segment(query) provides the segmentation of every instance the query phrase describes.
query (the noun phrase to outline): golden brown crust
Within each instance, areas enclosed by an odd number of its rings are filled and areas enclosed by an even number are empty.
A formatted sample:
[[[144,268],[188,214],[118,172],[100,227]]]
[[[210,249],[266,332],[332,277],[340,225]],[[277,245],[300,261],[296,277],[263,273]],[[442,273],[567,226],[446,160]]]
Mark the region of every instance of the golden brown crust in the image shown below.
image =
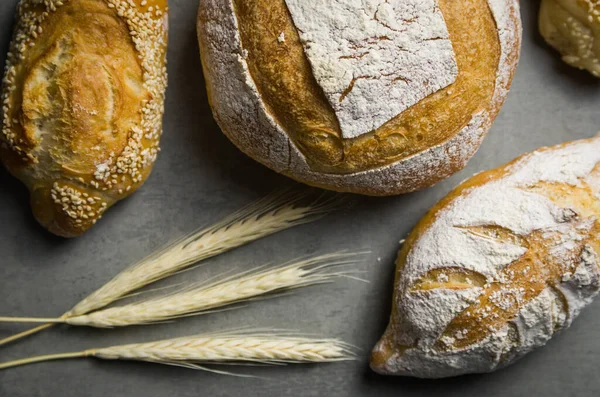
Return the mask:
[[[32,195],[32,209],[37,219],[53,233],[67,237],[80,235],[92,226],[107,208],[134,192],[149,175],[158,150],[166,80],[165,59],[167,36],[167,0],[129,2],[121,0],[71,0],[53,1],[24,0],[19,4],[18,17],[3,84],[3,119],[0,155],[7,169],[27,185]]]
[[[472,72],[473,81],[464,81],[466,74],[459,76],[459,86],[463,80],[465,91],[456,101],[470,111],[452,113],[453,101],[444,101],[443,92],[449,94],[457,82],[427,97],[376,130],[354,138],[342,139],[337,117],[316,81],[299,38],[283,0],[268,2],[258,0],[223,2],[216,0],[206,0],[200,3],[198,19],[198,38],[209,99],[216,120],[227,137],[244,153],[276,171],[306,184],[337,191],[379,196],[407,193],[430,186],[462,169],[477,150],[505,99],[519,58],[521,29],[518,0],[464,0],[466,9],[474,12],[460,14],[450,2],[443,2],[443,13],[463,19],[450,27],[450,42],[458,39],[452,35],[468,35],[461,48],[465,50],[459,61],[463,70]],[[491,53],[491,58],[472,56],[476,54]],[[469,19],[467,31],[461,31],[465,19]],[[492,62],[494,75],[490,77],[488,67]],[[472,23],[472,18],[483,18],[482,23]],[[478,63],[471,71],[468,61]],[[478,36],[469,34],[483,28]],[[405,127],[412,131],[406,136]],[[470,93],[467,87],[476,89]]]
[[[452,138],[469,123],[473,114],[489,109],[494,90],[500,54],[498,33],[487,0],[469,0],[461,2],[461,7],[457,7],[454,0],[441,0],[439,5],[446,20],[459,69],[459,76],[454,83],[423,100],[371,133],[352,139],[343,139],[336,116],[314,77],[299,37],[284,0],[263,0],[251,1],[235,0],[236,12],[243,46],[248,52],[247,59],[248,67],[269,112],[283,127],[305,156],[311,167],[317,172],[344,174],[363,171],[392,164]],[[286,39],[282,44],[276,39],[283,32]]]

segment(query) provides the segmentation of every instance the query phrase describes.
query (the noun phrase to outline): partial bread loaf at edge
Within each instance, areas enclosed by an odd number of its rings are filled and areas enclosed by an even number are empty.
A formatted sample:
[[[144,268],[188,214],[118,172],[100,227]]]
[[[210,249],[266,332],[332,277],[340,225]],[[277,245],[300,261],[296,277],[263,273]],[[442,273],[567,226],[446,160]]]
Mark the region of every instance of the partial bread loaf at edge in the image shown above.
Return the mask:
[[[572,66],[580,69],[587,70],[596,77],[600,77],[600,2],[591,0],[542,0],[539,17],[539,29],[546,42],[561,53],[563,61]]]
[[[371,363],[373,369],[383,374],[436,378],[493,371],[511,364],[531,351],[544,345],[557,332],[568,327],[583,308],[591,302],[600,289],[600,137],[541,149],[523,156],[503,167],[476,175],[459,186],[429,212],[409,236],[398,257],[393,309],[389,326],[374,350]]]
[[[7,60],[2,92],[2,130],[0,134],[0,158],[9,171],[27,185],[31,193],[31,206],[36,219],[51,232],[64,237],[75,237],[89,229],[109,207],[133,193],[148,177],[159,150],[166,83],[167,0],[128,1],[122,0],[21,0],[18,5],[16,27]]]
[[[203,67],[210,101],[217,122],[232,142],[245,153],[274,170],[307,184],[334,190],[373,195],[399,194],[427,187],[463,168],[479,146],[506,97],[519,56],[521,27],[517,0],[370,0],[363,3],[344,0],[239,0],[231,1],[208,0],[199,2],[198,33]],[[373,111],[371,120],[365,119],[364,108],[371,108],[373,103],[381,104],[381,112]],[[385,116],[398,106],[401,112],[387,122]],[[364,128],[370,121],[374,129],[368,133]],[[391,88],[382,86],[378,81],[386,79]],[[431,80],[421,81],[422,74],[430,74]],[[398,99],[396,89],[405,91]],[[334,8],[337,17],[328,18]],[[356,126],[347,120],[356,117]]]

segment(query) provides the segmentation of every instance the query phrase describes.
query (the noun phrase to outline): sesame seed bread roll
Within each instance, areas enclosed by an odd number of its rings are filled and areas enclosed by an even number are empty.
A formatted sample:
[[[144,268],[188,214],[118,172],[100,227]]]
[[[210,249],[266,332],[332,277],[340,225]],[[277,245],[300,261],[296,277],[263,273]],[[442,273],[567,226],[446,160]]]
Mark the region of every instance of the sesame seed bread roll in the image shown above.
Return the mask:
[[[596,0],[542,0],[539,17],[539,26],[541,34],[548,43],[561,53],[563,61],[574,67],[588,71],[596,77],[600,77],[600,2]]]
[[[29,187],[33,213],[39,222],[51,232],[64,237],[76,237],[89,229],[109,207],[133,193],[148,177],[159,150],[166,84],[167,0],[21,0],[18,5],[16,27],[7,60],[2,90],[2,130],[0,134],[0,157],[7,169]]]
[[[245,153],[274,170],[304,183],[332,190],[370,195],[394,195],[427,187],[463,168],[480,144],[506,97],[519,56],[521,29],[518,0],[201,0],[198,18],[198,34],[205,79],[214,116],[226,136]]]
[[[440,378],[472,373],[485,373],[510,365],[531,351],[544,345],[558,332],[568,327],[583,308],[591,302],[600,289],[600,137],[541,149],[525,155],[502,167],[476,175],[459,186],[430,211],[409,236],[399,254],[391,319],[389,326],[373,352],[371,366],[378,373],[426,378]]]

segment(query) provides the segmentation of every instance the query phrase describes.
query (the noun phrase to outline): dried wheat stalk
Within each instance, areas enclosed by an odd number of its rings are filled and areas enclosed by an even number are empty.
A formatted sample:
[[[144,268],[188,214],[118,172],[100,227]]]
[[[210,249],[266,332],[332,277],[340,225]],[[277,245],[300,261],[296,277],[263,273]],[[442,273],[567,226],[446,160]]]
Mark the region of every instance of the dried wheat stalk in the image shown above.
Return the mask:
[[[331,281],[334,277],[351,276],[347,273],[333,272],[333,269],[355,263],[356,253],[338,253],[318,257],[263,271],[256,271],[212,283],[205,286],[197,286],[162,297],[154,298],[122,306],[97,311],[84,315],[52,319],[42,318],[14,318],[0,317],[0,322],[29,322],[66,323],[71,325],[107,328],[146,324],[170,320],[184,316],[202,313],[212,309],[262,296],[276,292]]]
[[[312,221],[328,212],[340,204],[339,198],[317,201],[307,206],[299,206],[297,202],[306,198],[306,194],[294,195],[278,194],[260,201],[236,213],[210,228],[197,232],[159,252],[148,257],[138,264],[131,267],[118,275],[98,290],[83,300],[67,313],[68,317],[86,314],[106,306],[130,293],[182,270],[198,262],[291,227]]]
[[[306,205],[299,204],[307,199],[310,193],[292,193],[286,192],[273,194],[235,213],[209,228],[198,231],[180,240],[125,270],[63,315],[61,319],[84,315],[104,307],[143,287],[176,273],[198,262],[240,246],[294,226],[314,221],[339,207],[345,200],[341,195],[322,196]],[[0,346],[41,331],[51,326],[51,324],[45,324],[31,330],[0,340]]]
[[[284,363],[331,362],[349,360],[353,357],[348,345],[337,340],[322,340],[293,337],[284,337],[264,335],[233,335],[212,335],[180,338],[149,343],[134,344],[97,349],[92,349],[80,352],[51,355],[29,358],[0,364],[0,370],[40,362],[63,359],[93,357],[112,360],[132,360],[187,367],[195,369],[205,369],[199,364],[210,364],[252,362],[271,364]]]

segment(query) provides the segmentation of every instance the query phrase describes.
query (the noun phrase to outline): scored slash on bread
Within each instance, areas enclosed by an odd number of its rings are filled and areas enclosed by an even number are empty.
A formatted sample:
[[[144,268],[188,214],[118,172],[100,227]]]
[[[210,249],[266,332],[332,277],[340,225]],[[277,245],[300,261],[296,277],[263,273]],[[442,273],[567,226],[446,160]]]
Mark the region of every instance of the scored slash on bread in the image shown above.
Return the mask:
[[[377,371],[386,374],[434,378],[493,371],[512,363],[534,349],[543,346],[556,332],[568,327],[576,316],[600,292],[600,137],[542,149],[526,155],[503,167],[476,175],[462,184],[430,211],[409,236],[399,255],[393,310],[389,327],[372,354],[372,367]]]

